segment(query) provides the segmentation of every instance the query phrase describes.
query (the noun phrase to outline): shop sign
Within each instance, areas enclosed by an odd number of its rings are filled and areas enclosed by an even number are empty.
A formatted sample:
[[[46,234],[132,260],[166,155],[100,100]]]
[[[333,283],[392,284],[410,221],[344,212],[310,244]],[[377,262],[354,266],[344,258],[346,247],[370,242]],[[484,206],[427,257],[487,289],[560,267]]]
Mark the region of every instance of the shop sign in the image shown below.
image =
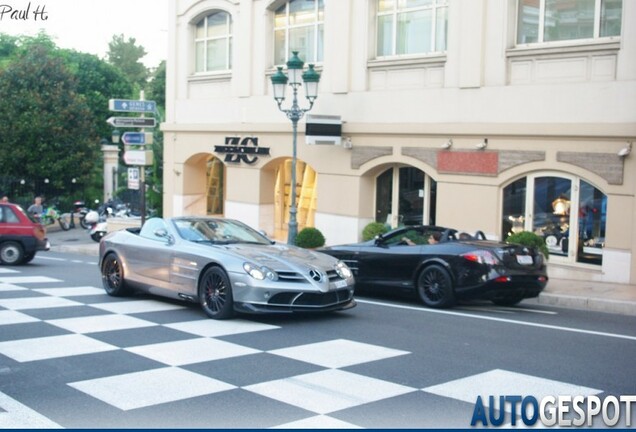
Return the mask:
[[[225,145],[218,145],[213,148],[216,153],[226,153],[224,161],[230,163],[237,163],[244,162],[250,165],[254,164],[258,160],[258,156],[269,156],[270,148],[260,147],[258,145],[258,137],[248,137],[244,138],[238,137],[225,137]]]

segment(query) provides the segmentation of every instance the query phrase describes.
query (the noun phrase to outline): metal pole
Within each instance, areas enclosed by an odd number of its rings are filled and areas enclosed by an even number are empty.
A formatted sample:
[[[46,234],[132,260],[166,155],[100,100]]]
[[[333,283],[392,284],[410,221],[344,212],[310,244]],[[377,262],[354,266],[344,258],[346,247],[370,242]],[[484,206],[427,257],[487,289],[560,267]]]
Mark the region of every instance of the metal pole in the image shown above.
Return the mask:
[[[290,214],[288,229],[288,244],[294,245],[298,229],[297,218],[296,193],[296,187],[297,181],[296,177],[297,157],[297,129],[298,119],[292,118],[293,132],[292,168],[292,172],[290,190],[291,197]]]
[[[142,226],[145,222],[146,210],[145,187],[145,166],[141,166],[139,175],[140,179],[140,184],[139,184],[141,195],[141,224]]]

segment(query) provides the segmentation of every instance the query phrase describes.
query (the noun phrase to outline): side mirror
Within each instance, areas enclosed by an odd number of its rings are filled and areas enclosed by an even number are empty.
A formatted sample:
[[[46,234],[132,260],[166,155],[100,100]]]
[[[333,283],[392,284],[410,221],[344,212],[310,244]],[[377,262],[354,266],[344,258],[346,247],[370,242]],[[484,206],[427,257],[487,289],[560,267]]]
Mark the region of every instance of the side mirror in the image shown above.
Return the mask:
[[[375,244],[377,245],[381,244],[384,240],[384,238],[382,234],[379,234],[375,236]]]

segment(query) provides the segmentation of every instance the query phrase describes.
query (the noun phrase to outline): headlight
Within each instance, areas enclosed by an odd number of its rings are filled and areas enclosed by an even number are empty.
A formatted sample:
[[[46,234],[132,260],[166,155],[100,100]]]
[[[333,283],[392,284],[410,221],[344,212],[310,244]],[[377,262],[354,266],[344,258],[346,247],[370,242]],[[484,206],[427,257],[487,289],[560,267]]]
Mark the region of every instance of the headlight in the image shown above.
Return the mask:
[[[348,279],[352,277],[353,275],[351,271],[345,263],[339,260],[335,267],[335,269],[337,273],[340,277],[344,279]]]
[[[263,280],[266,278],[272,280],[277,280],[277,274],[273,271],[266,267],[259,267],[255,265],[248,263],[244,263],[243,266],[244,270],[253,278],[259,280]]]

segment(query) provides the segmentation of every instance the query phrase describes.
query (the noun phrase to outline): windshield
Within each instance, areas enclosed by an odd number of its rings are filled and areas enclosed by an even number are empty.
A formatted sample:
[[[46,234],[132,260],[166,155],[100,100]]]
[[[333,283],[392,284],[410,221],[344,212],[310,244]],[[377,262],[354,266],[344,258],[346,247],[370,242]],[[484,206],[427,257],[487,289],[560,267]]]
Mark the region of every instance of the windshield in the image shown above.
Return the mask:
[[[183,239],[195,242],[202,242],[218,244],[245,243],[269,245],[271,241],[256,231],[246,225],[234,220],[212,219],[180,219],[173,221],[180,235]]]

